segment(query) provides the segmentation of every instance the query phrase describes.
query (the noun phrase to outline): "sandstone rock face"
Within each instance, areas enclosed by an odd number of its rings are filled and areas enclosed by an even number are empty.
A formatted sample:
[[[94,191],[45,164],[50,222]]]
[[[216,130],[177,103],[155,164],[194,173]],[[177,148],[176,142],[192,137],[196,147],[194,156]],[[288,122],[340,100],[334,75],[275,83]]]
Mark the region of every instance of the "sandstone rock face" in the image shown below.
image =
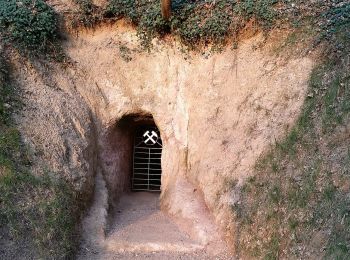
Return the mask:
[[[56,83],[53,88],[42,82],[34,75],[19,80],[27,92],[29,108],[23,111],[21,122],[27,141],[43,148],[43,159],[57,171],[61,171],[79,185],[87,187],[84,183],[91,181],[97,168],[102,172],[107,184],[110,200],[116,200],[125,187],[130,169],[130,143],[128,133],[118,128],[118,122],[123,116],[133,114],[151,114],[160,131],[163,142],[161,206],[164,210],[188,220],[195,235],[205,243],[215,227],[209,225],[205,234],[196,231],[196,223],[200,222],[202,212],[210,211],[214,221],[229,240],[234,237],[230,215],[230,206],[239,199],[232,192],[232,182],[242,183],[249,176],[258,157],[286,133],[298,116],[306,93],[308,77],[313,66],[312,59],[305,57],[285,60],[276,56],[268,46],[257,48],[263,40],[261,34],[242,41],[237,49],[211,55],[201,54],[184,55],[177,43],[156,43],[155,48],[151,53],[139,52],[135,32],[125,26],[117,24],[83,32],[70,38],[65,44],[65,49],[75,65],[65,69],[59,67],[51,71],[52,80]],[[25,75],[29,72],[18,71],[18,75]],[[44,95],[52,100],[43,100]]]
[[[257,158],[273,143],[284,135],[296,119],[303,103],[308,80],[313,64],[310,58],[280,59],[270,52],[269,43],[263,48],[256,48],[263,39],[258,35],[242,42],[237,50],[226,50],[221,53],[208,56],[196,54],[187,59],[176,44],[156,44],[156,49],[150,53],[136,51],[138,44],[134,33],[121,25],[97,29],[93,32],[83,32],[76,38],[72,38],[66,46],[68,53],[77,64],[77,69],[86,76],[85,84],[78,89],[88,102],[99,121],[98,126],[100,145],[98,150],[102,151],[104,132],[116,123],[123,115],[136,113],[147,113],[152,114],[161,133],[164,146],[162,158],[162,206],[171,213],[189,217],[193,212],[185,207],[192,208],[191,202],[186,201],[186,196],[192,196],[182,184],[184,180],[193,186],[192,192],[204,197],[204,201],[222,229],[226,231],[230,223],[228,215],[230,203],[234,203],[235,198],[229,194],[230,185],[234,180],[241,182],[249,176]],[[105,156],[101,154],[100,161],[106,176],[114,176],[120,166],[106,167]],[[116,151],[114,158],[119,157]]]
[[[20,131],[23,137],[24,141],[28,146],[28,150],[32,158],[32,163],[31,170],[38,175],[42,175],[45,171],[50,174],[60,175],[74,186],[77,191],[84,193],[90,197],[93,186],[96,161],[97,155],[94,142],[95,130],[93,119],[89,107],[80,94],[76,91],[74,82],[67,76],[62,74],[62,67],[54,64],[49,64],[31,63],[22,59],[18,59],[14,58],[12,62],[13,66],[11,73],[12,80],[20,90],[21,100],[23,106],[15,117]]]

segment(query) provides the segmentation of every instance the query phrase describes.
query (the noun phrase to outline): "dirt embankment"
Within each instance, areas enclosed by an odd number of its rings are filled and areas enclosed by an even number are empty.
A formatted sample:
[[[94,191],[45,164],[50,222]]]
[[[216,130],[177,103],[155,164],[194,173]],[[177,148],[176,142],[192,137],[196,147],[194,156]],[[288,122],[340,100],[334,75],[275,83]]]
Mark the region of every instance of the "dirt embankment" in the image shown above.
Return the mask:
[[[69,54],[86,77],[84,88],[79,88],[83,96],[89,101],[99,120],[100,133],[117,122],[124,114],[146,112],[152,114],[161,132],[164,145],[162,160],[163,176],[162,206],[170,213],[191,219],[192,211],[194,205],[183,199],[187,185],[191,185],[195,194],[203,197],[216,222],[229,237],[233,236],[228,215],[230,205],[235,199],[234,194],[225,193],[233,181],[242,181],[249,176],[257,158],[269,145],[282,137],[293,124],[298,115],[304,100],[309,75],[313,66],[311,58],[292,58],[288,60],[278,57],[272,50],[276,40],[271,40],[259,47],[264,40],[260,34],[241,42],[237,50],[226,50],[219,54],[193,54],[189,59],[185,59],[177,43],[157,45],[152,53],[138,52],[138,45],[134,31],[119,24],[90,31],[81,32],[78,37],[71,38],[66,47]],[[112,175],[115,170],[105,166],[111,163],[100,157],[106,176]],[[274,36],[283,38],[283,33]],[[102,141],[100,147],[105,146]]]
[[[230,183],[243,181],[250,175],[256,160],[276,139],[280,139],[293,124],[299,114],[306,93],[308,77],[313,66],[312,60],[307,57],[292,58],[288,60],[279,57],[271,50],[275,41],[261,44],[266,40],[259,34],[241,42],[236,50],[227,49],[220,54],[191,54],[188,59],[176,42],[156,44],[155,49],[150,53],[139,51],[135,32],[119,23],[70,36],[64,47],[73,64],[65,68],[51,64],[49,71],[43,66],[36,67],[15,63],[15,73],[18,83],[23,89],[25,108],[16,119],[26,141],[32,148],[38,164],[44,164],[74,183],[78,189],[84,190],[91,195],[94,176],[98,166],[106,182],[109,198],[117,199],[123,189],[118,183],[127,173],[120,154],[128,148],[123,147],[123,135],[114,136],[114,143],[108,137],[118,121],[126,114],[152,114],[161,133],[164,144],[162,159],[162,184],[161,205],[164,210],[191,223],[195,223],[203,210],[212,213],[212,223],[216,223],[227,239],[234,240],[234,226],[230,217],[230,206],[236,201],[235,194],[230,191]],[[194,225],[187,225],[192,227],[192,233],[204,241],[211,236],[210,231],[200,234]]]

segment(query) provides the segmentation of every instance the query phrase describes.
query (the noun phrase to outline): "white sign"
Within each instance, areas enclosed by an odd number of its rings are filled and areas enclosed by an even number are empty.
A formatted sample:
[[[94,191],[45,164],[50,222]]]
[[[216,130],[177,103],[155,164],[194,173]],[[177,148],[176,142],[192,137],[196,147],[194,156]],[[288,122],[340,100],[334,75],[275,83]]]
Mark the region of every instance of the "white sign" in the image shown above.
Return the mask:
[[[143,135],[144,139],[145,137],[144,143],[147,144],[154,144],[156,143],[158,138],[158,134],[154,131],[151,131],[151,132],[147,130]]]

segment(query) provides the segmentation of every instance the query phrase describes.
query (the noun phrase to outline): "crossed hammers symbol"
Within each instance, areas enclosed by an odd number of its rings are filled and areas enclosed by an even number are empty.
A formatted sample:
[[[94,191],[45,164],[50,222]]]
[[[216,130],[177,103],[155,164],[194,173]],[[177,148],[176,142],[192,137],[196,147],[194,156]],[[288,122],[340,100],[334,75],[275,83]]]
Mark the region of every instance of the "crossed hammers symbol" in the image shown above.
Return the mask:
[[[152,131],[150,136],[149,132],[150,133],[149,131],[146,131],[143,136],[146,137],[147,135],[147,138],[144,142],[147,144],[150,140],[154,145],[156,142],[157,141],[152,138],[154,137],[158,138],[158,136],[156,132]]]

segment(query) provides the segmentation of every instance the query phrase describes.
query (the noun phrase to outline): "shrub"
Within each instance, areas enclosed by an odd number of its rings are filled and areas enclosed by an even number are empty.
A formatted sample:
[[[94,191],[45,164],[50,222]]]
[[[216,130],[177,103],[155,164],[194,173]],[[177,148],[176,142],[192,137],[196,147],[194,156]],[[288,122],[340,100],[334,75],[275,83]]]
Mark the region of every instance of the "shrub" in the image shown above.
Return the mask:
[[[346,3],[338,7],[331,8],[323,14],[324,21],[325,21],[322,27],[322,38],[326,39],[331,45],[333,51],[335,50],[340,53],[350,49],[350,3]]]
[[[173,1],[171,18],[168,22],[162,19],[160,8],[160,2],[156,0],[147,1],[143,0],[136,1],[132,0],[110,0],[104,14],[108,18],[126,18],[137,27],[139,37],[143,46],[148,48],[152,39],[155,37],[171,33],[179,37],[182,42],[191,48],[195,48],[212,43],[216,46],[224,44],[228,35],[232,32],[237,32],[245,23],[249,19],[254,18],[258,23],[266,28],[272,24],[277,15],[273,8],[277,1],[275,0],[261,0],[257,1],[247,0],[237,2],[233,0],[206,1],[194,2],[190,0],[183,0]]]
[[[74,1],[79,7],[79,12],[72,17],[69,18],[69,23],[72,28],[76,28],[82,25],[90,28],[94,26],[95,24],[101,20],[101,11],[99,7],[95,6],[91,0],[74,0]]]
[[[5,40],[12,42],[18,47],[40,52],[46,51],[52,48],[57,38],[57,19],[54,10],[43,1],[41,0],[24,0],[20,1],[12,0],[0,0],[0,31]]]

